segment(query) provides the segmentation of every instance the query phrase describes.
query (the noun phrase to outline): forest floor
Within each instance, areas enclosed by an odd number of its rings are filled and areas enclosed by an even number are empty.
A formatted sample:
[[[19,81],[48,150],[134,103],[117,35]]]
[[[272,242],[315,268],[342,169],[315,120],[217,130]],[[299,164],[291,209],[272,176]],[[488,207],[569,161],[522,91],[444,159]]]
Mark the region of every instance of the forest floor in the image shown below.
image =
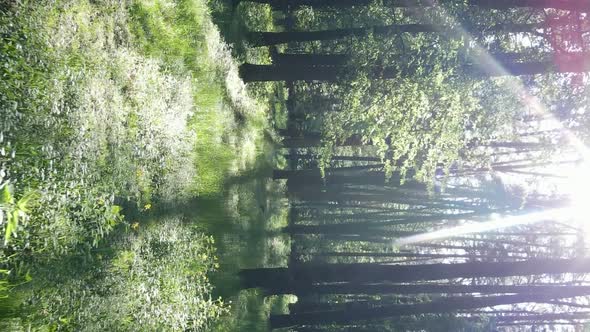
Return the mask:
[[[275,84],[254,85],[248,91],[238,76],[236,61],[212,19],[229,24],[223,29],[246,25],[252,28],[273,28],[268,7],[242,5],[235,12],[223,4],[201,0],[64,0],[26,2],[10,1],[0,4],[0,211],[0,230],[4,236],[0,253],[0,329],[95,330],[180,330],[209,327],[221,316],[215,330],[239,330],[244,323],[243,315],[254,315],[253,324],[263,329],[269,308],[277,303],[266,302],[255,292],[239,292],[235,271],[244,265],[281,265],[288,250],[288,241],[280,236],[262,237],[262,233],[284,226],[286,215],[281,186],[262,176],[283,162],[274,155],[272,126],[281,121],[282,87]],[[243,49],[238,45],[235,55],[260,62],[268,61],[268,53]],[[254,245],[244,249],[244,241]],[[256,309],[241,310],[248,305]]]

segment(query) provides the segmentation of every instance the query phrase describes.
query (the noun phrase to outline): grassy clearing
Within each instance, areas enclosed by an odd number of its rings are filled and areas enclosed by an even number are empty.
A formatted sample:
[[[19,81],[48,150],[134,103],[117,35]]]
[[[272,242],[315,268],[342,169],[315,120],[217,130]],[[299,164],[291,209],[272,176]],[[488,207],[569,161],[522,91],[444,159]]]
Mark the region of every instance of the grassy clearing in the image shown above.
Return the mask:
[[[229,175],[235,175],[252,166],[258,153],[255,148],[261,145],[263,138],[261,134],[267,125],[266,111],[246,94],[245,86],[237,75],[237,65],[232,58],[230,51],[222,41],[217,29],[209,19],[207,5],[202,1],[137,1],[131,8],[131,25],[135,41],[145,55],[162,59],[169,69],[178,73],[190,73],[196,110],[190,124],[197,137],[196,152],[197,178],[196,193],[200,195],[218,193],[225,177]]]
[[[212,279],[215,284],[222,286],[215,289],[214,293],[231,302],[230,314],[222,316],[212,327],[211,331],[268,331],[268,318],[271,313],[288,313],[288,303],[296,302],[293,296],[280,296],[266,297],[257,290],[241,290],[237,274],[240,268],[271,267],[287,266],[289,254],[291,249],[290,238],[281,232],[282,228],[287,226],[288,204],[284,195],[284,184],[271,179],[270,164],[275,168],[283,168],[286,161],[282,156],[266,153],[271,159],[258,158],[258,166],[252,168],[253,172],[241,173],[228,183],[223,208],[207,202],[200,207],[198,220],[208,225],[208,232],[215,237],[221,264],[220,272],[216,273]],[[271,63],[269,48],[250,48],[243,38],[245,31],[275,31],[281,29],[274,24],[273,12],[269,6],[246,2],[233,9],[230,1],[214,0],[210,2],[213,20],[219,28],[225,40],[232,44],[232,56],[241,62],[258,63]],[[263,82],[248,85],[248,92],[257,100],[268,107],[269,123],[274,127],[285,127],[287,118],[286,105],[286,91],[284,82]],[[267,150],[273,148],[268,146],[262,146]]]
[[[57,330],[128,329],[152,330],[201,329],[225,310],[223,304],[207,297],[212,288],[205,274],[216,267],[210,241],[188,222],[163,216],[148,218],[150,211],[164,205],[179,205],[193,197],[214,197],[220,195],[226,177],[240,174],[254,165],[259,155],[267,122],[265,110],[247,95],[244,84],[238,79],[236,65],[211,20],[204,0],[64,1],[12,2],[0,6],[0,119],[0,188],[3,193],[0,203],[0,232],[7,235],[0,251],[0,314],[9,329],[27,328]],[[161,306],[146,306],[132,298],[143,291]],[[170,282],[138,289],[154,278]],[[183,234],[192,234],[196,241],[194,247]],[[166,312],[179,313],[161,319]]]

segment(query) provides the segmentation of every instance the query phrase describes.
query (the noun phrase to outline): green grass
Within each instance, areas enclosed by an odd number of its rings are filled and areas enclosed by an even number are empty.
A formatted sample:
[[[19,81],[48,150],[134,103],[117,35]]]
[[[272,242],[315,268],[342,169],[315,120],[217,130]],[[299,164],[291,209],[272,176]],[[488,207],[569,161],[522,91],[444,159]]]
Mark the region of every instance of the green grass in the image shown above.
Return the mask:
[[[27,304],[21,306],[21,310],[27,313],[21,320],[24,326],[30,326],[34,330],[111,331],[158,331],[203,330],[228,310],[221,300],[210,297],[211,287],[207,275],[217,267],[212,238],[204,235],[194,226],[177,218],[158,217],[137,227],[131,232],[118,234],[85,255],[70,256],[57,266],[42,266],[38,270],[41,274],[34,285],[26,289]]]
[[[286,304],[294,300],[284,296],[265,299],[263,295],[253,290],[241,291],[237,273],[240,268],[263,266],[285,266],[290,248],[289,238],[277,232],[287,224],[286,206],[282,200],[283,185],[269,179],[272,167],[279,167],[285,161],[273,154],[274,146],[266,143],[262,133],[271,125],[284,126],[286,121],[284,84],[280,83],[263,83],[249,85],[247,95],[243,83],[237,79],[237,65],[233,58],[254,63],[270,63],[270,55],[267,48],[249,48],[240,41],[245,28],[257,30],[275,30],[270,7],[243,3],[233,15],[223,3],[213,2],[214,13],[226,20],[221,32],[225,39],[233,42],[232,52],[220,43],[218,31],[206,22],[194,22],[189,15],[175,15],[161,1],[159,6],[134,6],[134,29],[141,38],[139,44],[163,45],[157,49],[175,49],[163,57],[171,67],[181,62],[187,67],[199,48],[198,44],[178,36],[198,36],[196,32],[186,32],[195,27],[206,27],[203,32],[214,32],[205,35],[206,45],[215,62],[222,64],[213,71],[192,71],[196,89],[195,97],[196,113],[190,124],[197,134],[196,153],[198,199],[194,205],[181,208],[185,214],[191,215],[214,236],[220,259],[220,271],[212,276],[212,282],[217,286],[213,293],[231,302],[230,315],[224,315],[211,329],[215,331],[267,331],[269,312],[286,312]],[[203,8],[186,8],[186,1],[179,1],[178,6],[188,12],[197,12]],[[252,106],[256,103],[246,95],[252,96],[261,105],[268,105],[266,109]],[[159,54],[148,48],[143,48],[146,54]],[[171,47],[164,46],[172,39],[175,45]],[[236,243],[234,236],[242,239]],[[224,198],[218,197],[222,191]]]
[[[16,203],[31,191],[36,193],[14,227],[0,222],[0,232],[9,234],[8,241],[0,247],[0,268],[11,272],[0,276],[0,301],[0,327],[59,330],[119,327],[123,329],[173,330],[185,327],[183,320],[205,327],[225,309],[215,301],[202,301],[204,307],[179,306],[183,292],[205,299],[212,290],[205,273],[187,289],[186,280],[197,269],[215,270],[213,252],[204,245],[167,255],[165,263],[151,259],[150,242],[162,249],[170,245],[156,243],[150,236],[158,234],[160,241],[173,241],[169,217],[152,218],[149,212],[160,207],[182,205],[194,198],[221,197],[226,179],[244,175],[262,159],[265,131],[268,127],[267,110],[249,94],[237,75],[237,65],[212,22],[205,0],[142,0],[123,2],[112,0],[64,0],[52,2],[13,2],[0,8],[0,76],[0,189],[8,188]],[[159,301],[172,311],[199,313],[201,318],[173,317],[155,322],[158,315],[149,308],[133,302],[134,289],[158,266],[167,269],[155,278],[171,284],[161,285]],[[121,272],[129,269],[143,257],[145,263],[129,276]],[[101,313],[87,327],[82,323],[92,312]],[[11,210],[5,203],[0,209],[3,221]],[[173,229],[184,229],[186,222],[176,220]],[[170,274],[179,266],[189,274]],[[191,226],[199,238],[207,239]]]
[[[131,7],[131,25],[135,41],[145,55],[162,59],[171,72],[190,73],[193,86],[195,113],[189,124],[197,137],[195,150],[198,183],[195,188],[197,195],[209,195],[219,193],[222,187],[223,181],[228,175],[235,175],[253,164],[257,154],[256,146],[261,144],[263,131],[268,126],[264,109],[246,94],[244,85],[237,77],[237,65],[208,17],[208,9],[204,2],[191,0],[175,1],[165,0],[151,1],[138,1]]]

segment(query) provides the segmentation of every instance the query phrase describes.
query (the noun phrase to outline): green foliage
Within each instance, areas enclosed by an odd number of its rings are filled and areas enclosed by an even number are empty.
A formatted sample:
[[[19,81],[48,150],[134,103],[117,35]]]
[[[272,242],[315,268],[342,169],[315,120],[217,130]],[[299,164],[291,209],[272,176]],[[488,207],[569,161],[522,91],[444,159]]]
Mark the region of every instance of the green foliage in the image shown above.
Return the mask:
[[[206,276],[216,265],[212,244],[205,236],[174,221],[148,227],[144,223],[124,218],[170,202],[182,202],[196,195],[218,195],[229,174],[237,174],[254,163],[266,124],[264,112],[247,94],[237,75],[237,67],[209,18],[206,2],[198,0],[172,1],[68,1],[19,3],[6,7],[0,6],[0,119],[0,188],[4,197],[0,209],[0,232],[6,235],[0,250],[0,296],[1,316],[12,319],[27,318],[21,323],[49,330],[101,330],[165,330],[202,329],[226,310],[221,302],[210,298],[211,286]],[[151,303],[139,301],[138,295],[151,299]]]
[[[471,114],[481,109],[471,92],[475,89],[476,83],[451,79],[446,72],[436,70],[426,75],[409,78],[403,78],[373,82],[366,80],[358,80],[358,85],[342,93],[342,106],[346,112],[329,112],[326,116],[323,129],[328,142],[343,141],[352,134],[360,134],[365,141],[370,141],[377,147],[379,155],[386,160],[391,160],[389,169],[399,171],[403,178],[406,172],[411,169],[416,170],[416,178],[430,183],[439,164],[448,166],[459,158],[460,150],[469,142],[464,129]],[[324,160],[328,160],[332,149],[328,146],[323,155]],[[365,101],[370,95],[373,101]]]
[[[266,124],[263,110],[246,95],[242,82],[238,80],[236,66],[231,57],[229,50],[225,49],[216,29],[209,20],[206,2],[193,0],[185,0],[174,2],[168,0],[148,1],[136,1],[130,9],[132,38],[145,55],[162,59],[166,69],[177,73],[190,74],[191,78],[194,107],[194,112],[189,122],[190,127],[196,137],[193,153],[193,159],[196,166],[196,181],[191,187],[193,192],[199,195],[215,195],[219,193],[227,176],[238,173],[253,163],[257,154],[255,146],[260,144],[263,138],[261,134]]]
[[[202,1],[185,0],[174,3],[164,0],[141,0],[133,3],[130,9],[131,19],[131,25],[134,41],[145,53],[155,58],[161,59],[172,69],[180,73],[185,74],[190,71],[197,71],[201,76],[210,75],[211,68],[207,67],[213,64],[203,60],[207,57],[206,43],[203,30],[207,12],[206,3]]]
[[[462,2],[452,1],[433,7],[420,8],[420,15],[376,1],[370,5],[328,10],[324,8],[302,7],[293,13],[297,30],[306,31],[340,29],[401,24],[433,24],[466,30],[460,33],[447,31],[397,34],[393,33],[372,34],[322,41],[300,43],[287,49],[286,53],[321,54],[344,54],[349,59],[338,82],[320,83],[296,83],[297,100],[307,117],[303,125],[323,132],[324,144],[319,150],[321,168],[328,168],[338,141],[342,141],[353,135],[361,136],[364,142],[371,142],[385,163],[385,172],[390,175],[397,170],[404,180],[406,173],[420,181],[431,183],[437,169],[447,171],[449,167],[463,164],[485,164],[488,160],[471,152],[473,146],[486,141],[508,137],[518,115],[524,106],[514,88],[514,79],[479,79],[472,76],[474,68],[488,65],[482,58],[478,44],[496,53],[520,56],[517,61],[539,60],[545,42],[536,40],[536,52],[527,52],[518,47],[509,33],[492,31],[497,22],[534,23],[542,19],[535,14],[523,15],[520,9],[501,11],[488,11]],[[395,77],[384,80],[378,77],[381,72],[395,73]],[[329,98],[329,103],[316,102],[317,97]],[[582,91],[566,92],[562,90],[562,95],[571,95]],[[560,81],[553,77],[542,80],[547,80]],[[550,83],[542,86],[556,86]]]
[[[106,330],[129,331],[154,331],[203,330],[229,309],[220,299],[212,299],[210,294],[212,287],[206,274],[213,272],[217,266],[212,239],[176,219],[160,219],[142,227],[140,232],[119,237],[108,243],[108,251],[97,250],[83,260],[73,259],[59,269],[47,267],[52,273],[42,275],[30,291],[33,295],[30,303],[23,308],[35,313],[23,319],[23,324],[30,324],[37,329],[91,331]]]
[[[34,191],[30,191],[26,193],[16,202],[12,194],[11,186],[5,183],[4,185],[0,187],[2,191],[0,194],[0,224],[6,223],[4,241],[4,246],[8,245],[12,236],[16,237],[16,233],[19,223],[19,219],[23,219],[28,217],[26,214],[30,212],[29,208],[29,204],[37,198],[38,198],[38,193]]]
[[[11,251],[11,260],[17,259],[25,250],[37,259],[50,259],[69,253],[79,245],[95,245],[121,221],[120,208],[114,203],[117,196],[142,206],[171,190],[170,171],[178,165],[185,165],[192,147],[186,127],[186,120],[192,109],[190,84],[186,79],[159,72],[158,62],[141,58],[131,50],[120,46],[127,38],[124,8],[108,2],[99,5],[66,2],[52,5],[21,5],[3,14],[2,55],[7,58],[3,83],[0,89],[4,121],[0,125],[1,181],[10,183],[14,189],[11,195],[21,200],[2,208],[9,221],[0,226],[6,235],[5,247]],[[11,265],[6,256],[1,261]],[[19,237],[10,236],[16,229]]]
[[[0,299],[5,299],[9,297],[8,293],[11,287],[10,282],[6,279],[11,271],[2,269],[1,271],[0,269]]]

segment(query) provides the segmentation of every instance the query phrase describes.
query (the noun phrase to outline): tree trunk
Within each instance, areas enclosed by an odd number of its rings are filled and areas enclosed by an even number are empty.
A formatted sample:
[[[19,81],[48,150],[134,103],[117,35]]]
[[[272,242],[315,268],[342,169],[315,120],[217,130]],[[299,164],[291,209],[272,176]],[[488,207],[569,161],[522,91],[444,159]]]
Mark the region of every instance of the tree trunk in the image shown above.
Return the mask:
[[[398,257],[421,258],[444,259],[452,258],[477,259],[496,259],[505,258],[507,257],[496,255],[468,254],[451,254],[423,253],[404,253],[398,252],[394,253],[382,252],[320,252],[311,254],[315,257],[371,257],[375,258],[384,257]],[[524,256],[510,256],[510,258],[527,258]]]
[[[327,264],[321,265],[307,264],[284,268],[252,269],[241,271],[241,275],[250,287],[261,287],[269,289],[279,288],[285,291],[307,286],[322,282],[356,282],[360,283],[387,282],[401,283],[405,282],[462,278],[507,277],[540,274],[584,273],[590,272],[590,258],[582,258],[580,259],[533,259],[525,261],[511,262],[475,262],[452,264],[396,265],[364,264]]]
[[[579,296],[587,294],[581,294],[576,291],[569,291],[564,289],[558,294],[522,294],[481,297],[473,297],[467,296],[446,298],[431,302],[405,305],[388,305],[372,308],[355,308],[351,310],[327,311],[296,313],[288,315],[271,315],[270,320],[271,324],[271,328],[280,328],[298,325],[341,324],[350,323],[360,321],[389,319],[403,316],[427,314],[450,313],[456,312],[460,310],[464,310],[531,302],[543,302],[558,298],[566,298]]]
[[[357,176],[335,175],[328,174],[323,179],[320,174],[306,175],[296,174],[298,175],[292,175],[287,178],[287,184],[289,192],[298,192],[297,188],[303,188],[311,186],[319,186],[323,187],[327,185],[343,185],[348,184],[352,185],[356,184],[363,185],[384,185],[388,183],[384,172],[368,172]]]
[[[477,215],[473,213],[463,213],[459,214],[444,214],[429,216],[401,216],[393,217],[389,216],[388,219],[382,217],[378,218],[373,218],[359,221],[335,223],[318,225],[295,225],[285,230],[291,234],[345,234],[356,235],[369,234],[388,236],[408,236],[422,234],[422,232],[404,231],[398,231],[382,230],[383,227],[393,226],[405,224],[420,224],[432,222],[438,222],[461,219],[468,219]],[[475,239],[468,239],[471,241],[483,241],[490,242],[499,240]]]
[[[469,0],[471,5],[494,9],[507,9],[524,7],[537,8],[537,9],[550,8],[583,12],[590,11],[590,1],[586,0]],[[246,1],[272,5],[273,9],[285,9],[289,7],[309,6],[315,8],[338,7],[340,8],[366,6],[371,4],[373,0],[235,0],[235,5],[242,1]],[[386,7],[411,8],[432,6],[437,2],[432,0],[384,0],[383,2]]]
[[[547,313],[539,314],[517,315],[507,315],[497,316],[496,318],[500,326],[505,324],[502,323],[527,322],[543,322],[556,321],[569,320],[590,319],[590,313],[586,312],[576,313],[577,312],[569,313],[565,312],[563,313]]]
[[[282,10],[290,7],[295,8],[301,6],[308,6],[316,8],[336,7],[341,8],[364,6],[371,4],[374,0],[237,0],[236,4],[242,1],[247,1],[272,5],[273,9]],[[388,7],[396,7],[405,8],[422,7],[433,6],[435,2],[434,0],[384,0],[383,4]]]
[[[509,285],[457,285],[435,284],[410,285],[380,284],[367,284],[339,283],[337,284],[315,285],[294,291],[295,295],[301,296],[313,294],[364,294],[368,295],[389,294],[465,294],[479,293],[486,294],[552,294],[557,295],[561,294],[564,289],[568,289],[572,293],[574,288],[581,294],[590,294],[590,286],[559,286],[549,285],[531,286]]]
[[[406,24],[404,25],[392,25],[357,28],[340,29],[313,31],[260,32],[249,32],[247,36],[249,43],[254,46],[265,46],[296,42],[302,42],[326,40],[333,40],[348,37],[363,37],[371,34],[376,35],[391,35],[405,33],[441,33],[447,36],[452,35],[456,35],[460,36],[467,33],[462,29],[457,29],[442,25],[426,24]],[[532,32],[540,26],[537,24],[498,24],[488,27],[475,27],[472,29],[476,31],[497,32],[510,32],[514,33],[523,32]],[[337,65],[331,61],[326,61],[321,64],[326,64]],[[284,62],[287,64],[298,64],[295,62]],[[334,60],[339,59],[335,56]]]
[[[296,136],[287,136],[282,139],[283,147],[288,148],[299,148],[318,147],[322,145],[322,137],[321,133],[317,132],[303,132]],[[335,142],[335,145],[340,146],[357,146],[372,145],[372,141],[363,142],[362,137],[359,135],[354,134],[349,137],[343,140]]]
[[[366,172],[374,170],[378,171],[384,168],[384,164],[379,163],[374,164],[354,166],[348,166],[328,168],[324,169],[325,174],[332,175],[337,174],[344,175],[346,174],[351,176],[364,174]],[[273,170],[273,179],[288,179],[292,177],[312,176],[316,176],[320,175],[320,170],[317,168],[313,168],[309,169],[287,170]]]
[[[246,63],[240,66],[240,74],[245,82],[270,81],[322,81],[331,82],[354,77],[355,73],[363,71],[367,72],[372,79],[392,79],[398,77],[406,77],[413,74],[415,70],[411,68],[401,71],[394,67],[380,67],[376,66],[362,67],[334,66],[279,65],[255,65]],[[499,61],[493,65],[475,65],[471,64],[463,66],[463,70],[469,75],[480,77],[507,76],[514,76],[544,74],[553,72],[566,73],[578,73],[590,71],[590,58],[581,53],[569,61],[556,66],[553,61],[519,62],[505,62]]]
[[[383,162],[382,158],[378,157],[360,156],[352,156],[336,155],[331,157],[331,161],[354,161],[375,162]],[[316,159],[318,155],[310,154],[286,154],[283,156],[287,159],[300,159],[309,160]]]
[[[337,81],[341,76],[341,70],[346,70],[346,67],[325,66],[285,65],[257,65],[246,63],[239,66],[239,71],[240,75],[245,82],[276,81]]]
[[[286,227],[284,231],[292,235],[310,235],[329,234],[352,235],[368,235],[383,236],[395,238],[400,237],[416,235],[422,233],[410,231],[395,231],[371,228],[370,227],[380,223],[378,221],[367,225],[363,223],[345,223],[335,224],[313,225],[294,225]],[[382,225],[387,226],[386,221]]]
[[[273,63],[279,65],[307,65],[311,66],[330,65],[344,65],[350,60],[350,56],[345,54],[287,54],[283,53],[281,54],[277,54],[272,57]]]
[[[469,0],[469,4],[486,8],[497,9],[502,9],[504,10],[513,8],[524,7],[536,8],[539,9],[550,8],[583,12],[590,11],[590,0]]]
[[[479,146],[491,147],[496,148],[504,148],[525,149],[545,149],[551,146],[546,143],[534,142],[515,142],[508,141],[504,142],[490,142]]]

